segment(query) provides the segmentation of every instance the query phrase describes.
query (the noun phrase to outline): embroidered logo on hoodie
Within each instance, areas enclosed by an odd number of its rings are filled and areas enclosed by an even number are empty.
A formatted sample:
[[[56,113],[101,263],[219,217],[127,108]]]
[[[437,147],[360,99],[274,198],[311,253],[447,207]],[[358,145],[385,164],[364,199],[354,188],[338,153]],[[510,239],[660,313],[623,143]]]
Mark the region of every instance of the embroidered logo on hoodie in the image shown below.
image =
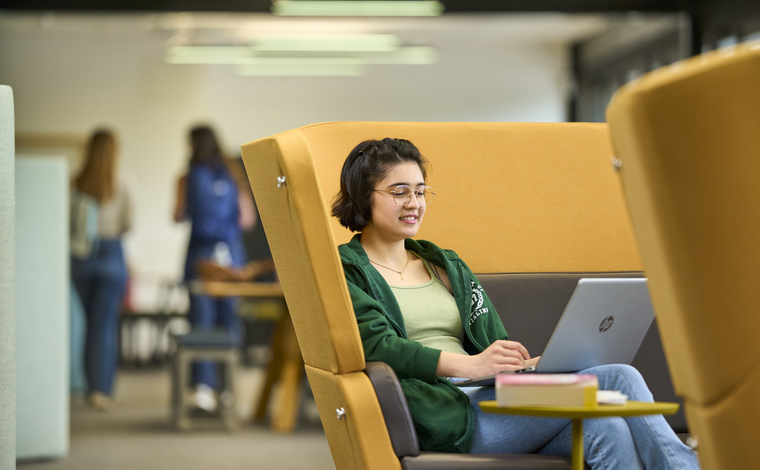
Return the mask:
[[[489,311],[488,307],[484,307],[484,291],[481,285],[477,284],[473,281],[471,281],[472,303],[471,313],[469,323],[471,325],[476,321],[479,316]]]

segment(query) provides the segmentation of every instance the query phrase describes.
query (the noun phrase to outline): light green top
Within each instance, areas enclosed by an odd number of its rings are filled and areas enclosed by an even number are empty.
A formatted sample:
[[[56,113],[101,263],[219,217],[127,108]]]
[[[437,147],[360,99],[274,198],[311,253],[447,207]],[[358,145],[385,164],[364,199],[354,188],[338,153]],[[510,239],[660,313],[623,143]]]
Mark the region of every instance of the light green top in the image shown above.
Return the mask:
[[[427,261],[423,260],[432,279],[424,284],[413,286],[390,286],[400,307],[408,337],[412,340],[431,348],[454,353],[467,355],[462,344],[464,332],[459,311],[454,298],[441,281],[437,279]]]

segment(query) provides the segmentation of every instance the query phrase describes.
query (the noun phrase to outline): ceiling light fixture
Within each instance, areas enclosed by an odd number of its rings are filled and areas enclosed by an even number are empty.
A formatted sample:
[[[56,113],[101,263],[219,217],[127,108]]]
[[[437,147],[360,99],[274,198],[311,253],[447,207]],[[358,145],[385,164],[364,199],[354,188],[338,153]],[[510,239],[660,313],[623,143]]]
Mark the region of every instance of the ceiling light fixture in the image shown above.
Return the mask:
[[[258,51],[276,52],[295,51],[318,51],[341,52],[387,52],[397,50],[401,45],[401,40],[396,34],[268,34],[255,36],[251,43],[251,49]]]
[[[270,60],[264,59],[255,59],[236,65],[235,71],[238,75],[249,76],[308,76],[312,77],[319,76],[360,76],[366,74],[366,62],[359,59],[338,58],[304,59],[294,60],[271,58]]]
[[[439,55],[434,48],[426,46],[402,46],[400,38],[393,34],[371,34],[367,35],[351,34],[314,35],[298,34],[293,35],[260,35],[254,38],[250,45],[205,46],[201,45],[179,45],[167,47],[165,51],[165,62],[172,64],[187,64],[234,65],[236,73],[240,75],[279,76],[357,76],[365,74],[370,65],[424,65],[436,63]]]
[[[270,10],[273,14],[283,16],[409,16],[413,17],[426,16],[440,16],[444,10],[443,4],[435,0],[392,0],[388,1],[368,0],[361,0],[357,1],[345,0],[324,1],[320,0],[274,0]]]
[[[247,46],[171,46],[165,50],[165,61],[170,64],[243,64],[262,63],[266,61],[283,61],[291,63],[299,62],[307,64],[315,62],[336,61],[340,62],[347,61],[358,62],[365,64],[427,65],[436,63],[438,58],[437,52],[434,48],[426,46],[406,46],[386,51],[258,51]]]

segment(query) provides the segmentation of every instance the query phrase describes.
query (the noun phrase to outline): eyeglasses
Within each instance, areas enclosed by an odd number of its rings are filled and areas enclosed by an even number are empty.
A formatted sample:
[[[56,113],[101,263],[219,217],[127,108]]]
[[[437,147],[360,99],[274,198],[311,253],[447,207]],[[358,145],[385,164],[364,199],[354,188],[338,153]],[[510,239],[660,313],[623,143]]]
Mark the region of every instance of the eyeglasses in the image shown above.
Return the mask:
[[[413,189],[406,185],[400,185],[392,190],[378,189],[372,190],[376,192],[384,192],[392,195],[397,206],[406,206],[411,202],[412,194],[416,196],[417,203],[421,206],[427,206],[431,204],[434,196],[436,194],[432,187],[428,186],[424,186]]]

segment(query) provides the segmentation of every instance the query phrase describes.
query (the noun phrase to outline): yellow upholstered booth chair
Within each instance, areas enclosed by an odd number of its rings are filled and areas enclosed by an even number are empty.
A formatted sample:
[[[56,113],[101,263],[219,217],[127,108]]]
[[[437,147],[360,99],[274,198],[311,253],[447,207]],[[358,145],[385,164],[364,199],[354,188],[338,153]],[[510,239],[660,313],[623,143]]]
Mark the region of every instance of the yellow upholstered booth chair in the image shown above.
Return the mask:
[[[698,56],[653,72],[619,90],[606,111],[616,156],[622,164],[620,173],[647,277],[666,356],[671,367],[675,389],[683,397],[691,431],[699,438],[699,458],[705,469],[760,468],[760,453],[756,447],[760,433],[760,355],[760,229],[760,42]]]
[[[567,124],[334,122],[307,126],[246,144],[241,152],[265,228],[334,461],[338,469],[449,468],[491,468],[488,463],[505,468],[553,468],[570,466],[568,461],[536,456],[530,460],[485,458],[447,454],[397,455],[388,430],[394,423],[386,422],[375,389],[367,375],[362,346],[336,245],[349,241],[351,234],[329,215],[332,199],[338,191],[341,166],[352,148],[363,140],[393,137],[411,140],[431,163],[427,182],[437,190],[436,200],[428,209],[419,237],[457,251],[476,273],[563,273],[640,271],[639,257],[618,182],[610,163],[611,150],[606,124]]]

